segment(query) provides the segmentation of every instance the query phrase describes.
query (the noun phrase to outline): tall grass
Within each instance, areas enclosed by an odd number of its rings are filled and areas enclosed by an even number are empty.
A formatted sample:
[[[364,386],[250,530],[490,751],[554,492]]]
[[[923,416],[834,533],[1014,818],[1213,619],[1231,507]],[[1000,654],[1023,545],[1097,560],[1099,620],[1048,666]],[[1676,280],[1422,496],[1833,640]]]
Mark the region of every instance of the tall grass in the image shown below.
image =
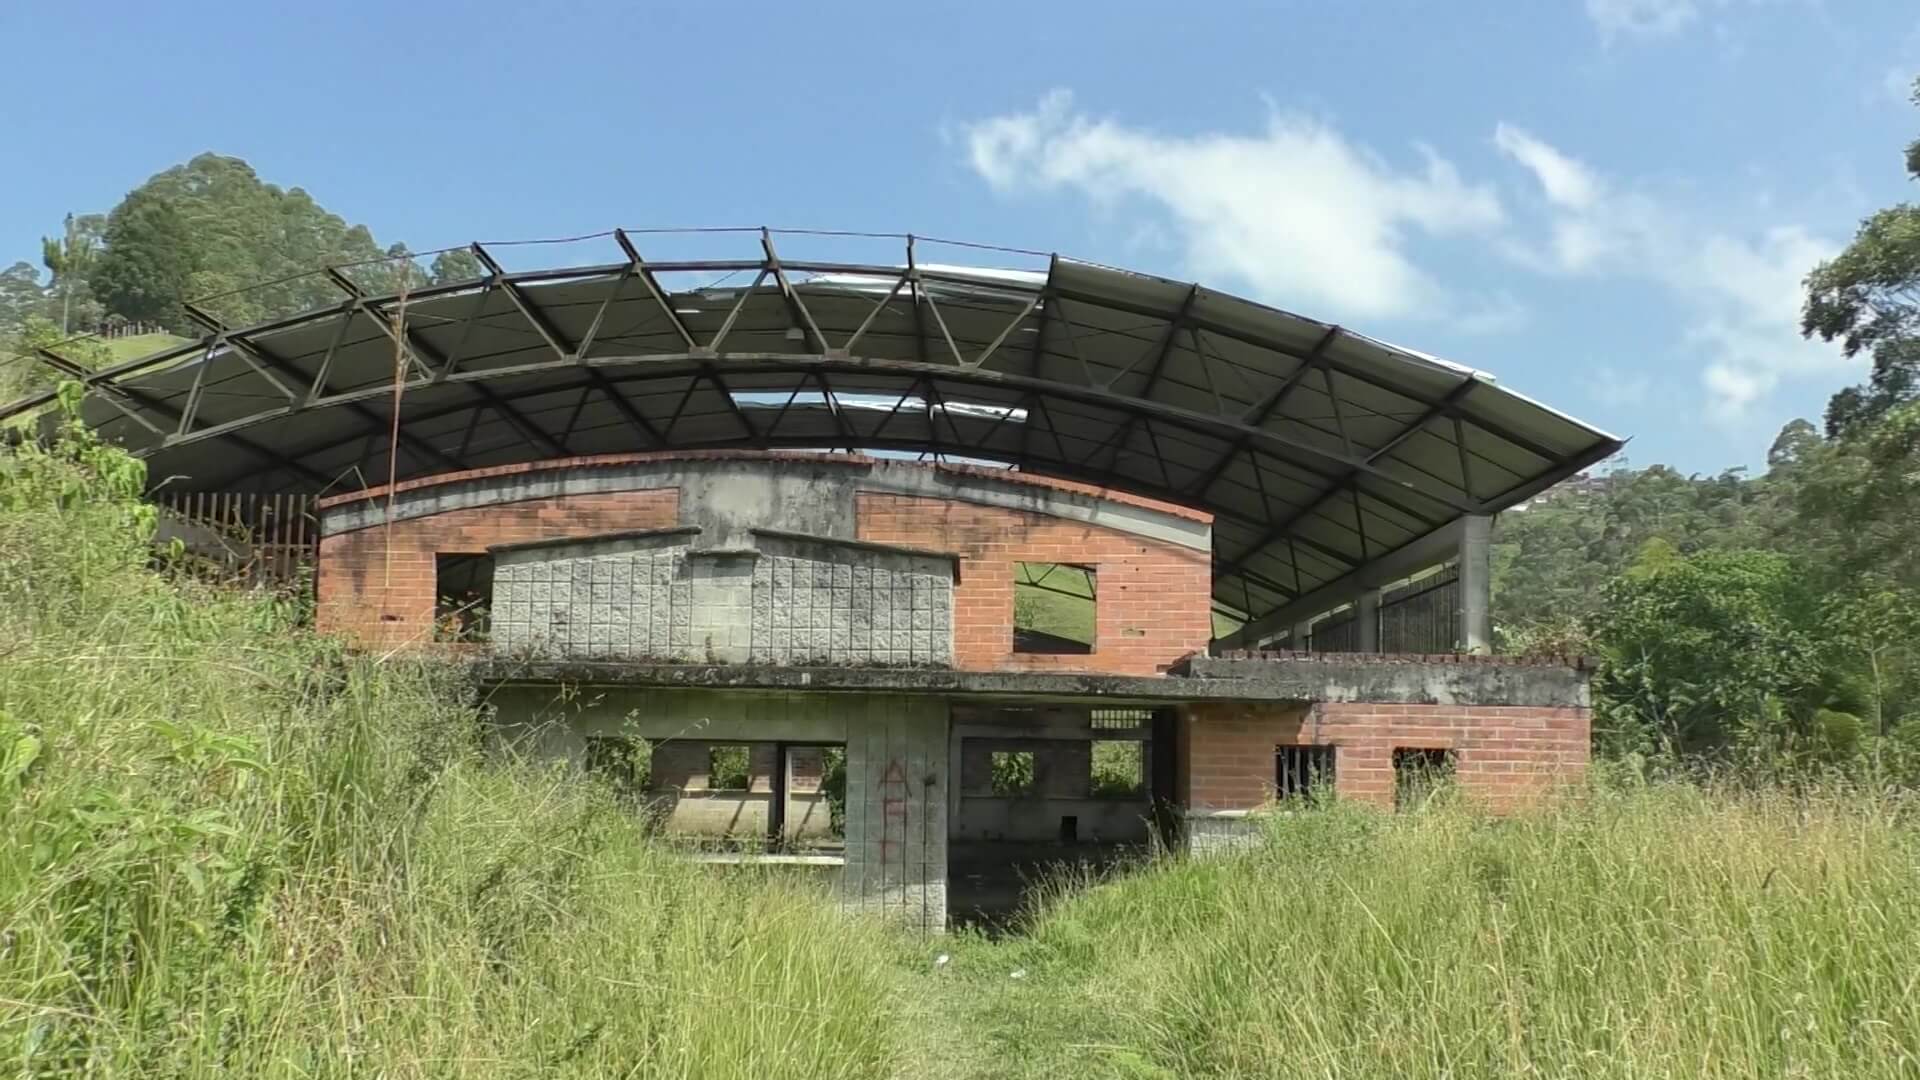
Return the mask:
[[[1001,1034],[1002,1075],[1346,1077],[1887,1077],[1920,1075],[1920,853],[1899,801],[1848,790],[1812,795],[1710,793],[1686,786],[1632,789],[1600,784],[1582,800],[1530,815],[1493,820],[1459,804],[1399,817],[1346,806],[1276,818],[1259,849],[1228,858],[1165,864],[1096,889],[1059,889],[1036,916],[1026,942],[967,954],[979,1024]]]
[[[81,440],[0,457],[0,1059],[23,1075],[463,1076],[862,1077],[889,1075],[898,1053],[890,1013],[893,938],[843,916],[805,883],[742,871],[702,870],[656,850],[610,792],[537,765],[482,753],[482,705],[456,673],[423,661],[358,658],[299,628],[296,600],[208,587],[149,569],[151,513],[137,503],[140,471],[123,457]]]

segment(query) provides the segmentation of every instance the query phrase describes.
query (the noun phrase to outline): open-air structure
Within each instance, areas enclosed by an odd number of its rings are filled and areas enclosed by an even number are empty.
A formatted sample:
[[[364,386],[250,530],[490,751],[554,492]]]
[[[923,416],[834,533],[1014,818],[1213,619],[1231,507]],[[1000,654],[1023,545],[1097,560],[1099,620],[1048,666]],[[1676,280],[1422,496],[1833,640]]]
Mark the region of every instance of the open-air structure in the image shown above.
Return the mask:
[[[870,261],[806,254],[852,246],[847,235],[750,230],[700,234],[747,249],[727,258],[655,255],[679,234],[611,232],[592,265],[508,270],[498,248],[472,247],[484,277],[377,293],[349,270],[329,270],[339,302],[245,327],[193,306],[206,335],[179,348],[93,372],[50,352],[42,358],[85,385],[84,422],[146,460],[173,533],[268,564],[312,566],[319,625],[369,649],[446,649],[490,687],[499,732],[629,784],[668,831],[710,837],[710,857],[777,859],[828,867],[848,902],[939,928],[953,909],[989,906],[1028,865],[1161,844],[1200,849],[1235,842],[1263,813],[1322,791],[1388,804],[1440,769],[1468,796],[1501,805],[1535,796],[1586,765],[1587,678],[1578,663],[1522,662],[1490,655],[1488,526],[1493,516],[1614,453],[1619,440],[1505,388],[1485,373],[1199,286],[1045,255],[1016,270],[925,261],[926,242],[900,236]],[[0,410],[9,417],[48,404],[46,392]]]

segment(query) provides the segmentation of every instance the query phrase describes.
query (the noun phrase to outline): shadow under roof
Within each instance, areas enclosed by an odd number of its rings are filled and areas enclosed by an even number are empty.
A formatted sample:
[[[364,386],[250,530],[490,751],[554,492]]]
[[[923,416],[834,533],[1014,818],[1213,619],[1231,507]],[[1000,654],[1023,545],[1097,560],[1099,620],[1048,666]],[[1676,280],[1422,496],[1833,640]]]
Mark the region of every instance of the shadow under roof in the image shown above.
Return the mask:
[[[86,375],[85,422],[147,460],[154,481],[207,491],[340,492],[387,480],[398,360],[406,365],[393,474],[399,478],[557,457],[665,449],[770,448],[899,452],[1000,463],[1202,508],[1214,514],[1214,601],[1234,613],[1257,619],[1471,515],[1497,512],[1614,453],[1621,440],[1504,388],[1474,370],[1201,286],[1051,256],[1033,270],[1010,271],[918,262],[913,241],[872,263],[797,259],[788,243],[818,236],[754,230],[752,258],[645,261],[626,232],[605,245],[617,262],[513,272],[475,245],[488,277],[376,296],[337,270],[340,304],[238,329],[194,309],[209,331],[203,340]],[[45,405],[49,391],[0,408],[0,418]],[[733,284],[682,284],[697,275]]]

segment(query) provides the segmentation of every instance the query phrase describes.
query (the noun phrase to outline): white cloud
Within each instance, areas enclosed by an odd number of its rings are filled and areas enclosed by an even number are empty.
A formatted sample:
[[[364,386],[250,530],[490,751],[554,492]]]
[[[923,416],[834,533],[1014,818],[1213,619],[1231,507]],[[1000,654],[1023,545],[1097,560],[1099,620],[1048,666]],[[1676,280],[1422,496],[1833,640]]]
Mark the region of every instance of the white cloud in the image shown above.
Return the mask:
[[[1599,30],[1603,39],[1609,42],[1621,36],[1655,37],[1673,35],[1700,17],[1700,6],[1693,0],[1586,0],[1586,14]]]
[[[1503,125],[1496,130],[1496,145],[1533,174],[1550,206],[1544,241],[1532,244],[1509,240],[1508,251],[1528,266],[1551,273],[1644,280],[1675,296],[1686,312],[1682,346],[1702,354],[1702,379],[1714,419],[1737,420],[1784,378],[1833,371],[1847,363],[1833,347],[1804,341],[1798,328],[1803,276],[1837,247],[1798,225],[1779,225],[1748,232],[1727,232],[1702,225],[1698,215],[1636,191],[1624,190],[1581,167],[1583,199],[1567,199],[1564,173],[1541,162],[1579,164],[1538,138]]]
[[[1519,128],[1501,122],[1496,127],[1494,138],[1496,146],[1532,171],[1551,202],[1573,209],[1587,209],[1598,199],[1600,191],[1599,181],[1584,164],[1563,154]]]
[[[1263,299],[1359,317],[1438,316],[1449,306],[1447,289],[1417,264],[1406,248],[1413,234],[1442,235],[1493,230],[1504,222],[1503,206],[1490,187],[1465,183],[1451,163],[1424,148],[1420,168],[1398,168],[1312,117],[1275,110],[1260,132],[1168,136],[1077,112],[1067,91],[1054,91],[1033,110],[997,116],[968,126],[963,133],[971,167],[994,188],[1004,192],[1071,190],[1106,208],[1128,198],[1157,207],[1196,276],[1240,280]]]

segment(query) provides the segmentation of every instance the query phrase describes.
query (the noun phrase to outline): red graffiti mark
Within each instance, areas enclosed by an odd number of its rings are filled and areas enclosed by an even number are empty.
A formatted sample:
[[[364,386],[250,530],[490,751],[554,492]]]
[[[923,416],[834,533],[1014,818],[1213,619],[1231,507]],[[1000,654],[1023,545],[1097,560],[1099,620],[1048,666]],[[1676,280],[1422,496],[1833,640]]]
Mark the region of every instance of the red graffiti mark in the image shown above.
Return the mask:
[[[880,864],[883,869],[891,860],[903,841],[909,815],[910,784],[901,760],[890,759],[879,783],[882,790],[880,836],[877,842]],[[888,834],[897,830],[900,838]]]

